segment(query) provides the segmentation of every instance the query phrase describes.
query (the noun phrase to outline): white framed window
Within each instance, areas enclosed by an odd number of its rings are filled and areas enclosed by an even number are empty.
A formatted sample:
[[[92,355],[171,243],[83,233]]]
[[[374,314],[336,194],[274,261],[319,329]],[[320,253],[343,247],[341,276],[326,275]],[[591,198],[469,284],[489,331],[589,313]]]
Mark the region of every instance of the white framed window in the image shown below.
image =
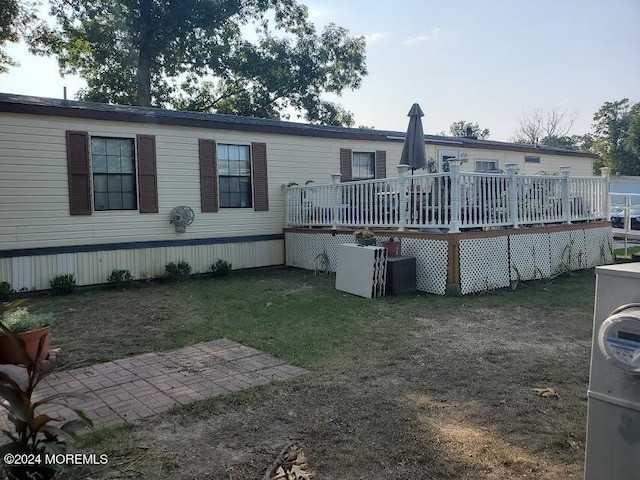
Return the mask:
[[[479,159],[475,161],[475,172],[483,172],[494,171],[498,169],[498,160],[488,159]]]
[[[135,155],[135,146],[133,138],[92,137],[90,142],[91,148],[92,183],[94,206],[95,211],[114,210],[137,210]]]
[[[540,157],[538,156],[525,156],[525,160],[524,158],[525,163],[540,163]]]
[[[252,208],[251,165],[251,149],[249,145],[217,144],[217,161],[219,181],[219,190],[220,208]]]
[[[352,180],[366,180],[375,178],[375,152],[353,152],[352,157]]]

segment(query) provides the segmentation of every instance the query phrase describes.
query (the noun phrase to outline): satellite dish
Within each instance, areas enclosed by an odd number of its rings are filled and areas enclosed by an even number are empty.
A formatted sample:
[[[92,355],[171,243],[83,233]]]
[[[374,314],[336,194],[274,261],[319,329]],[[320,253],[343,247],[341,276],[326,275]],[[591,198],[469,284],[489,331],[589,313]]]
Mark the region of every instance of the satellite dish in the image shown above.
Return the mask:
[[[171,219],[170,223],[175,224],[175,231],[179,233],[183,233],[186,231],[186,227],[192,224],[194,220],[195,216],[194,211],[190,207],[186,206],[177,206],[172,210],[171,215]]]

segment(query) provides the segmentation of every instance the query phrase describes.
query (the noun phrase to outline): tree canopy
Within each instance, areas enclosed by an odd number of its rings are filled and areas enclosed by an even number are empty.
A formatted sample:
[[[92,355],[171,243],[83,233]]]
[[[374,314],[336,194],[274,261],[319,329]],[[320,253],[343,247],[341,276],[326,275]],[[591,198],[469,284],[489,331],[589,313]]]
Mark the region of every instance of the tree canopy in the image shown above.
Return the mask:
[[[536,144],[565,148],[573,143],[571,139],[568,135],[577,117],[577,113],[571,113],[566,110],[562,110],[556,107],[548,111],[540,109],[534,109],[529,112],[523,112],[518,120],[518,127],[512,140],[517,143]]]
[[[456,137],[470,137],[478,139],[487,139],[490,134],[490,129],[481,129],[478,123],[468,122],[463,120],[452,123],[449,128],[449,135]]]
[[[87,81],[87,88],[80,92],[80,99],[102,102],[164,107],[272,118],[288,118],[292,111],[310,122],[353,126],[353,116],[339,105],[321,98],[326,93],[341,95],[344,90],[358,88],[366,71],[364,37],[351,37],[345,28],[330,24],[320,33],[309,20],[307,7],[294,0],[50,0],[52,14],[58,22],[54,28],[41,23],[30,40],[35,53],[57,56],[62,73],[78,74]]]
[[[0,0],[0,74],[6,72],[9,66],[17,65],[4,49],[7,42],[17,42],[25,32],[25,28],[34,20],[33,5],[23,0]]]
[[[592,150],[600,156],[600,166],[609,166],[614,174],[629,175],[640,175],[640,103],[631,106],[627,98],[612,102],[605,102],[594,116]]]

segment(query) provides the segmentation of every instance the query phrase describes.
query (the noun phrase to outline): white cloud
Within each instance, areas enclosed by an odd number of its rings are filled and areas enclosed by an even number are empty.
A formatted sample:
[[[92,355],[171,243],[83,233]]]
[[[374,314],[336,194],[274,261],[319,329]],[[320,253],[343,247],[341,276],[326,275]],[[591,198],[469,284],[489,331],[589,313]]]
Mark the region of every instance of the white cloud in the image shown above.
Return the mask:
[[[387,37],[391,36],[391,32],[374,32],[376,33],[366,34],[364,36],[365,40],[368,45],[370,45],[378,42]]]
[[[427,34],[426,34],[411,38],[403,42],[403,45],[413,45],[427,42],[435,40],[439,35],[441,31],[441,28],[435,27]]]

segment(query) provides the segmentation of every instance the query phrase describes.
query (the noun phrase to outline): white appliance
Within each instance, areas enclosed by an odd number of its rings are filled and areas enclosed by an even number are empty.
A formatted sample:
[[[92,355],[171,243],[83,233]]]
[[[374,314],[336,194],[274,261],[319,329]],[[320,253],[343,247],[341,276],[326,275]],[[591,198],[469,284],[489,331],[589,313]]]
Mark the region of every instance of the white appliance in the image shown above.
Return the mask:
[[[589,390],[585,469],[585,480],[640,480],[640,263],[628,263],[596,268],[596,290]]]
[[[366,298],[374,298],[384,296],[385,292],[387,253],[387,249],[382,247],[368,246],[362,246],[355,244],[339,244],[338,249],[338,259],[336,271],[336,289]]]

